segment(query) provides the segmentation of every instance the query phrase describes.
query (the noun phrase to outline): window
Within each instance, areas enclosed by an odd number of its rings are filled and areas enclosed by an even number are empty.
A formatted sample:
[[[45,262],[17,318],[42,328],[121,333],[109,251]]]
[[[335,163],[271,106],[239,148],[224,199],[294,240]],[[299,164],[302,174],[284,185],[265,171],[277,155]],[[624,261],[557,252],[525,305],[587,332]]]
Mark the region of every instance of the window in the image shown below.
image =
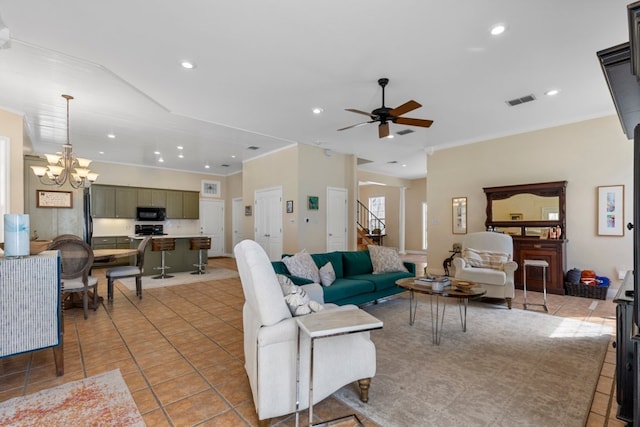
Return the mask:
[[[380,233],[384,231],[385,211],[385,196],[376,196],[369,198],[369,205],[368,207],[370,212],[369,223],[369,229],[372,233],[376,229],[380,229]]]

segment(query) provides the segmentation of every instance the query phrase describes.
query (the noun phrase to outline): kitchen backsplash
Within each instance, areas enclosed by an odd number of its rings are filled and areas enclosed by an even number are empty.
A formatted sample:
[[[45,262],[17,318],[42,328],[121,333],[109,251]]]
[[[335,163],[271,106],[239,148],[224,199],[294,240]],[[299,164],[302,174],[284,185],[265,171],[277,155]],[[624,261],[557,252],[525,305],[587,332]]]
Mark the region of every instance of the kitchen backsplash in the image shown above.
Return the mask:
[[[120,219],[98,218],[93,220],[93,236],[125,236],[134,235],[135,224],[141,223],[131,219]],[[200,220],[167,220],[162,223],[164,227],[164,232],[168,235],[196,235],[200,234]]]

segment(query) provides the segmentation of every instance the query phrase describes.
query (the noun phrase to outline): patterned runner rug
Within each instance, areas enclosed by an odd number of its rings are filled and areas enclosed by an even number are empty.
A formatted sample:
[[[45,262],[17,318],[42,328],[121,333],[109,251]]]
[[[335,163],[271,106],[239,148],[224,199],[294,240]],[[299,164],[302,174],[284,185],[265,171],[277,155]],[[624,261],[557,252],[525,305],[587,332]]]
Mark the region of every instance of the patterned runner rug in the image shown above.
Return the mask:
[[[432,345],[429,297],[420,296],[415,325],[409,326],[409,296],[404,296],[364,308],[384,322],[383,330],[370,332],[377,349],[377,372],[371,383],[369,403],[364,404],[358,399],[357,385],[347,385],[333,395],[384,427],[400,426],[584,426],[586,421],[611,335],[610,327],[535,312],[504,308],[482,303],[471,303],[468,312],[467,332],[462,332],[457,304],[448,300],[440,346]]]
[[[125,382],[118,369],[109,372],[69,383],[56,387],[40,391],[27,396],[19,397],[0,403],[0,425],[15,427],[39,426],[52,427],[87,426],[146,426]]]

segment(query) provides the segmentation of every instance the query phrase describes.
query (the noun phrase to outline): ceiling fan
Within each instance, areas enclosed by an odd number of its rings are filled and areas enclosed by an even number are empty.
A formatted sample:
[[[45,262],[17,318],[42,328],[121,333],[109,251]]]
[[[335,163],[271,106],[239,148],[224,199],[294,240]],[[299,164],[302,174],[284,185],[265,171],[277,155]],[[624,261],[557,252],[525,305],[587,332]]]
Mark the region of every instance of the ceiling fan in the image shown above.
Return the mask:
[[[340,131],[360,126],[369,123],[380,122],[378,128],[379,138],[384,138],[389,136],[389,122],[406,125],[423,127],[427,128],[431,126],[433,122],[432,120],[402,117],[402,115],[421,107],[421,104],[413,100],[411,100],[393,109],[385,106],[385,87],[389,82],[389,78],[379,78],[378,83],[382,88],[382,106],[373,110],[370,113],[355,109],[344,109],[348,111],[369,116],[371,120],[338,129]]]

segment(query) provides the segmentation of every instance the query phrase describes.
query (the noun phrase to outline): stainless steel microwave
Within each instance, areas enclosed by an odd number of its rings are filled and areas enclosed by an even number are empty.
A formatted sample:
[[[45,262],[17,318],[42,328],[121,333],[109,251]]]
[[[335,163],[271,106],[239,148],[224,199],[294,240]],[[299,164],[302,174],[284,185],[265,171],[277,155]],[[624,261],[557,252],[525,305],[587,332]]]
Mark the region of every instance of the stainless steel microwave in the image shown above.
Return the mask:
[[[162,207],[137,207],[136,216],[136,220],[141,221],[153,221],[160,222],[165,220],[166,216],[166,209]]]

